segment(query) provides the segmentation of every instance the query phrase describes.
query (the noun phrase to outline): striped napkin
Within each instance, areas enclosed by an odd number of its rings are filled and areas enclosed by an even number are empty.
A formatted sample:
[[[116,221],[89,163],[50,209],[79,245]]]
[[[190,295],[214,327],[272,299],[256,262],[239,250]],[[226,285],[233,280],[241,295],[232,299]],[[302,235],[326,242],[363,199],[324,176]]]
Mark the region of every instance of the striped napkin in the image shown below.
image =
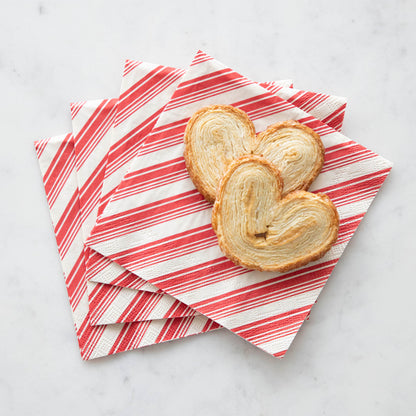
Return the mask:
[[[109,258],[130,272],[153,285],[271,354],[280,357],[284,355],[357,227],[391,168],[391,163],[346,137],[295,106],[295,99],[290,102],[275,95],[202,52],[198,52],[150,134],[146,137],[132,166],[100,215],[87,244],[97,252]],[[325,257],[298,270],[284,274],[249,271],[233,264],[222,255],[210,224],[211,208],[195,189],[187,174],[183,160],[183,134],[187,121],[195,111],[204,105],[219,104],[231,104],[246,111],[254,123],[257,131],[264,130],[269,124],[288,119],[295,119],[311,127],[320,134],[327,150],[324,168],[312,187],[313,191],[325,192],[337,206],[341,221],[338,241]],[[145,188],[141,185],[144,177],[148,181]]]
[[[161,85],[171,87],[172,75],[177,74],[178,69],[128,60],[125,67],[118,110],[122,116],[116,115],[117,122],[112,131],[112,145],[108,154],[112,161],[107,166],[117,165],[117,171],[113,168],[105,168],[110,174],[104,176],[103,190],[99,210],[102,210],[111,195],[127,170],[133,156],[132,148],[138,150],[147,132],[143,130],[143,126],[149,127],[149,120],[154,124],[171,95]],[[144,289],[143,280],[138,282],[134,275],[97,253],[90,255],[86,271],[91,280],[87,284],[89,291],[90,319],[92,325],[194,315],[195,311],[168,295],[143,292],[139,290],[122,289],[114,284],[125,286],[132,282],[135,285],[127,287]],[[339,129],[343,120],[346,103],[345,98],[291,89],[292,81],[279,81],[260,84],[271,92],[295,101],[298,106],[309,110],[312,115]],[[107,155],[96,137],[100,137],[105,142],[106,117],[102,115],[106,110],[110,113],[109,102],[102,102],[74,104],[75,111],[73,113],[74,131],[80,131],[93,137],[89,140],[97,150],[91,150],[84,163],[90,165],[90,183],[96,183],[96,173]],[[83,127],[87,124],[92,126],[97,119],[103,120],[97,127],[97,134],[89,127],[89,131]],[[87,106],[89,113],[87,117],[82,117],[82,124],[78,125],[80,107],[82,112]],[[120,273],[120,277],[109,276],[109,270]],[[109,284],[97,284],[92,282],[111,283]],[[152,290],[148,285],[145,290]],[[94,194],[91,188],[90,195]]]
[[[120,100],[108,99],[75,103],[71,105],[78,185],[80,189],[80,204],[83,220],[82,228],[84,239],[88,236],[97,216],[98,210],[103,207],[125,173],[137,147],[153,125],[178,83],[178,74],[183,76],[184,70],[141,62],[126,61],[121,91]],[[197,312],[170,296],[159,293],[149,293],[149,285],[141,290],[135,290],[87,281],[87,288],[89,297],[90,323],[94,325],[188,316],[194,316]],[[303,92],[301,105],[307,106],[324,118],[332,114],[337,124],[342,119],[345,102],[343,98]],[[87,274],[98,280],[101,272],[106,277],[110,265],[116,271],[121,271],[125,280],[127,271],[101,257],[104,268],[95,267],[98,263],[91,262],[91,252],[87,249]],[[283,94],[287,86],[291,86],[291,81],[261,83],[272,92]],[[97,197],[102,187],[101,200]]]
[[[90,359],[205,332],[220,327],[203,316],[192,318],[194,311],[189,313],[189,318],[177,319],[158,319],[126,325],[109,325],[93,326],[86,296],[86,264],[88,251],[84,246],[85,237],[95,220],[96,208],[95,203],[104,179],[103,158],[96,158],[106,152],[111,135],[109,133],[111,124],[114,120],[114,110],[117,104],[116,100],[99,100],[72,104],[71,108],[75,138],[70,134],[39,141],[35,143],[60,254],[82,358]],[[156,294],[146,291],[132,291],[144,294]]]
[[[89,297],[89,312],[86,316],[83,280],[85,280],[85,252],[82,252],[82,245],[94,219],[93,213],[96,208],[89,195],[96,195],[106,178],[103,178],[102,160],[107,157],[109,140],[114,142],[114,135],[109,134],[108,120],[114,118],[114,109],[118,104],[112,100],[99,100],[72,104],[71,109],[75,138],[70,135],[58,137],[38,142],[36,146],[55,229],[76,328],[82,357],[88,359],[151,344],[170,340],[193,334],[192,328],[199,322],[178,319],[155,322],[148,325],[119,326],[92,328],[94,311]],[[314,112],[324,116],[333,115],[328,122],[340,125],[344,114],[345,104],[344,99],[303,92],[298,103],[302,106],[308,105]],[[113,323],[110,315],[116,316],[118,322],[129,322],[135,318],[128,313],[137,303],[132,301],[119,317],[116,312],[120,310],[120,296],[113,298],[108,297],[102,306],[106,308],[108,323]],[[125,155],[138,139],[137,135],[130,138],[124,154],[124,159],[128,160]],[[281,81],[279,86],[274,83],[268,83],[268,88],[277,93],[284,85]],[[217,328],[212,322],[207,321],[201,332]],[[118,291],[118,287],[107,285],[100,286]],[[148,330],[159,334],[156,338],[149,336]],[[131,290],[144,296],[150,292]],[[327,109],[335,105],[336,110],[331,113]],[[74,192],[76,182],[79,189],[77,196]],[[136,73],[136,84],[140,79],[140,73]],[[126,67],[131,66],[131,62],[127,61]],[[106,348],[112,344],[111,350]],[[135,118],[140,121],[137,113]]]

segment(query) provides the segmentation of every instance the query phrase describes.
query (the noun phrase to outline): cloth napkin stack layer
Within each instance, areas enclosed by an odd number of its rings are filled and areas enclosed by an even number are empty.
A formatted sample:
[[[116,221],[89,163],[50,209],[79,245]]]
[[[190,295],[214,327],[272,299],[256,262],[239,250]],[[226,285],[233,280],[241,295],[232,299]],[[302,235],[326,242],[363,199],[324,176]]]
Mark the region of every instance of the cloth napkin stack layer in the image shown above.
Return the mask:
[[[291,81],[254,83],[199,50],[187,71],[138,61],[126,61],[119,98],[80,102],[71,104],[73,133],[36,142],[36,148],[63,268],[82,358],[90,359],[225,327],[271,354],[282,357],[309,313],[329,275],[391,168],[391,163],[339,133],[345,112],[346,99],[294,89]],[[221,254],[210,226],[211,206],[205,202],[192,185],[183,163],[183,133],[187,121],[194,111],[208,104],[232,104],[246,111],[259,131],[279,120],[296,119],[308,125],[320,134],[326,148],[325,166],[311,189],[327,193],[336,205],[341,217],[339,240],[323,259],[287,274],[253,272],[234,265]]]

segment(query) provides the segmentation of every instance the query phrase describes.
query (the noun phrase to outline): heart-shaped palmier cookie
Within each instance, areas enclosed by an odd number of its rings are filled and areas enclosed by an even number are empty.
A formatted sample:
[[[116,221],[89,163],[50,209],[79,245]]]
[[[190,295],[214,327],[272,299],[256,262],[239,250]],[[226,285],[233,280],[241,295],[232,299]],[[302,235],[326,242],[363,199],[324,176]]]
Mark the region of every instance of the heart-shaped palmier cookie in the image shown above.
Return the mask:
[[[185,133],[185,149],[184,156],[189,174],[196,187],[208,201],[214,202],[219,183],[229,164],[234,160],[244,155],[255,154],[263,156],[279,169],[284,183],[283,193],[286,194],[297,189],[307,189],[319,173],[324,161],[324,147],[318,134],[308,127],[292,120],[274,124],[256,137],[254,126],[245,112],[234,107],[226,105],[215,105],[200,109],[192,116],[187,125]]]
[[[253,124],[245,112],[229,105],[213,105],[199,110],[192,116],[187,125],[184,138],[185,144],[184,156],[188,172],[197,189],[210,202],[214,202],[217,188],[221,178],[230,162],[250,152],[253,146],[256,135]]]
[[[212,215],[212,224],[218,238],[219,245],[226,256],[236,263],[251,269],[285,272],[304,265],[323,256],[337,239],[339,223],[337,209],[326,195],[312,193],[301,190],[295,191],[283,197],[283,182],[278,170],[267,159],[250,154],[232,162],[220,183]]]

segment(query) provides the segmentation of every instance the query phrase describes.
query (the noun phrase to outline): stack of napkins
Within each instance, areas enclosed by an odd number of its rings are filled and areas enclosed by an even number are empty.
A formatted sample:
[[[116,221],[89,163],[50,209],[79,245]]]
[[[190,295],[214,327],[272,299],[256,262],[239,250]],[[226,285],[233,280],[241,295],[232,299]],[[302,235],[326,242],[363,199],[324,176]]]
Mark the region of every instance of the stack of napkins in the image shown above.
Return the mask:
[[[186,70],[129,60],[125,64],[119,98],[72,103],[71,108],[73,133],[37,141],[35,145],[55,233],[82,358],[86,360],[206,332],[224,327],[270,354],[280,358],[284,355],[310,311],[336,264],[391,168],[391,163],[340,133],[346,105],[345,98],[294,89],[291,80],[255,83],[199,50]],[[294,119],[310,127],[320,135],[326,149],[324,166],[310,191],[327,193],[341,215],[338,241],[323,258],[288,273],[262,272],[244,269],[229,261],[219,249],[216,236],[211,226],[211,207],[196,190],[187,172],[183,157],[183,137],[187,121],[199,108],[214,104],[229,104],[244,110],[253,122],[258,132],[279,121]]]

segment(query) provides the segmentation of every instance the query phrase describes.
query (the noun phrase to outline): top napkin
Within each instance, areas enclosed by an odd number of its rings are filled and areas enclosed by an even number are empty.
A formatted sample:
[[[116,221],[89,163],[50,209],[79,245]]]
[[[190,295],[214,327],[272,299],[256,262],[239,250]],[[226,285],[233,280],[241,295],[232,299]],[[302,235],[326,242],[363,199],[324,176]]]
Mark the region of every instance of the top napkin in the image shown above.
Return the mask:
[[[344,136],[283,99],[273,95],[263,88],[202,52],[198,52],[152,132],[146,139],[129,172],[123,180],[98,221],[87,243],[99,252],[264,350],[276,356],[283,356],[310,310],[343,251],[391,168],[390,162]],[[335,204],[340,215],[340,228],[338,241],[322,259],[289,273],[282,274],[251,271],[235,265],[222,255],[211,227],[211,207],[196,190],[186,170],[183,158],[183,135],[188,120],[199,108],[214,104],[230,104],[245,111],[254,123],[257,133],[271,124],[288,119],[294,119],[314,129],[321,137],[326,148],[325,165],[310,191],[326,193]],[[144,176],[152,183],[143,191],[134,184]]]

